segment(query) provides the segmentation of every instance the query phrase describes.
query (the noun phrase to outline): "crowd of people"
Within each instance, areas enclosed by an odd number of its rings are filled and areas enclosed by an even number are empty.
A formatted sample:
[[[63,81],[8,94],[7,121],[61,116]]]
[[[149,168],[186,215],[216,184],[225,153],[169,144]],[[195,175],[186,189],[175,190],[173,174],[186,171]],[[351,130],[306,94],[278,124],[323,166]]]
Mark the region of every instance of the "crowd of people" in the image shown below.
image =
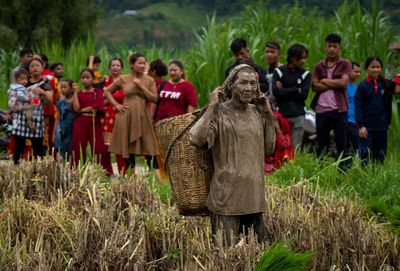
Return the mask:
[[[400,93],[400,71],[393,80],[385,79],[383,73],[383,64],[379,57],[372,56],[365,60],[364,67],[368,77],[357,85],[361,72],[360,64],[345,59],[340,56],[341,48],[341,36],[333,32],[325,38],[325,48],[326,58],[315,64],[313,72],[305,70],[304,65],[309,53],[307,48],[300,44],[291,45],[287,51],[286,64],[281,64],[279,60],[281,53],[280,44],[274,41],[267,42],[265,48],[265,58],[268,66],[264,69],[253,63],[245,40],[241,38],[235,39],[231,44],[231,50],[237,61],[225,72],[227,76],[232,68],[242,63],[252,65],[258,75],[261,90],[268,96],[271,106],[283,119],[288,121],[290,125],[291,148],[301,148],[303,140],[305,115],[305,105],[310,89],[315,93],[310,106],[315,112],[316,124],[317,148],[316,152],[319,156],[327,154],[332,131],[334,135],[335,147],[334,153],[337,159],[347,157],[352,154],[361,158],[365,165],[371,157],[374,161],[383,162],[387,151],[387,133],[391,120],[391,113],[392,95]],[[286,140],[277,140],[277,149],[281,143]],[[340,163],[345,168],[349,163]]]
[[[74,80],[63,78],[63,63],[53,63],[47,68],[47,57],[42,54],[35,54],[29,49],[22,49],[20,53],[20,65],[11,71],[12,82],[8,91],[8,102],[13,125],[12,140],[9,149],[13,156],[14,164],[19,164],[21,158],[32,149],[34,157],[43,157],[46,153],[70,162],[72,166],[78,166],[80,162],[85,164],[89,142],[92,157],[104,168],[108,175],[114,174],[111,162],[111,154],[115,154],[119,173],[125,173],[128,168],[135,170],[135,156],[145,156],[149,166],[158,169],[155,157],[160,153],[154,129],[154,122],[181,114],[192,112],[198,107],[197,94],[193,85],[186,80],[184,66],[179,60],[172,60],[167,67],[159,58],[148,65],[144,54],[136,53],[129,56],[130,74],[122,75],[124,63],[120,58],[112,58],[109,63],[109,76],[102,75],[99,70],[102,60],[96,55],[88,56],[86,63],[87,67],[80,72],[81,91]],[[163,78],[169,74],[169,81]]]
[[[332,131],[334,136],[336,160],[343,157],[358,156],[365,165],[371,159],[383,163],[387,150],[387,134],[391,121],[393,94],[400,94],[400,71],[392,81],[383,77],[383,64],[379,57],[372,56],[365,60],[366,78],[360,82],[361,66],[356,62],[341,58],[341,37],[335,33],[327,36],[325,40],[326,57],[316,64],[312,73],[303,67],[310,51],[302,44],[293,44],[288,49],[285,64],[280,63],[281,48],[278,42],[270,41],[265,44],[266,69],[258,65],[252,60],[245,40],[241,38],[233,40],[230,47],[236,61],[225,71],[226,81],[212,92],[209,102],[202,115],[189,131],[190,144],[213,151],[214,172],[206,205],[209,209],[213,234],[222,226],[235,236],[252,226],[260,240],[265,239],[266,233],[262,214],[265,210],[264,175],[294,156],[294,151],[303,145],[306,100],[311,89],[315,94],[310,106],[315,112],[316,133],[318,146],[316,152],[319,157],[327,155]],[[42,157],[47,153],[70,162],[73,167],[86,160],[87,143],[95,161],[100,164],[109,175],[114,174],[111,164],[111,154],[115,155],[119,172],[124,174],[128,168],[134,170],[137,156],[144,156],[149,167],[158,168],[157,157],[161,152],[153,124],[168,118],[195,111],[198,106],[197,94],[193,84],[186,79],[184,66],[180,60],[172,60],[167,67],[159,58],[148,65],[145,55],[138,53],[131,54],[128,59],[131,73],[122,75],[124,63],[119,57],[109,60],[109,76],[100,74],[101,59],[95,55],[88,56],[85,67],[80,74],[81,91],[76,82],[63,78],[63,63],[55,62],[49,66],[47,57],[43,54],[34,54],[29,48],[20,51],[20,65],[11,71],[11,83],[8,93],[9,107],[13,124],[11,149],[14,163],[18,165],[26,150],[29,143],[35,157]],[[346,171],[349,159],[342,159],[340,164]],[[224,240],[229,244],[235,241],[226,235]]]
[[[167,118],[194,111],[198,106],[197,95],[193,84],[186,80],[183,63],[178,60],[171,61],[167,67],[159,58],[148,65],[145,56],[139,53],[129,56],[130,74],[122,75],[124,63],[120,58],[114,58],[109,61],[109,76],[100,74],[101,58],[94,54],[86,59],[86,68],[81,71],[80,82],[83,88],[79,91],[77,83],[63,77],[63,63],[55,62],[50,65],[46,54],[35,54],[29,49],[22,49],[20,53],[20,65],[11,71],[11,84],[8,91],[9,105],[13,123],[13,140],[9,146],[16,165],[31,147],[34,156],[43,157],[46,152],[56,154],[61,159],[66,159],[75,165],[86,160],[87,142],[91,147],[92,154],[110,175],[114,174],[111,164],[111,153],[115,154],[119,172],[125,172],[127,168],[135,168],[135,156],[145,156],[149,166],[158,168],[156,157],[159,153],[154,127],[154,123]],[[278,42],[270,41],[265,44],[266,69],[253,62],[245,39],[239,38],[232,41],[230,48],[236,60],[225,72],[226,78],[237,65],[244,64],[252,66],[256,71],[261,92],[267,96],[271,107],[280,123],[276,128],[277,138],[276,153],[271,162],[275,168],[282,164],[282,160],[293,157],[295,148],[301,148],[304,135],[305,108],[310,89],[316,93],[310,107],[316,112],[317,155],[326,155],[332,131],[334,135],[336,158],[356,154],[367,164],[369,156],[382,163],[387,151],[387,131],[390,124],[392,94],[400,92],[400,74],[393,81],[385,79],[382,74],[383,65],[379,57],[373,56],[366,60],[364,67],[368,76],[357,85],[361,70],[360,64],[340,57],[341,37],[337,34],[329,34],[325,41],[326,58],[315,65],[314,72],[307,71],[304,67],[309,51],[303,44],[294,44],[288,48],[285,64],[280,63],[281,48]],[[168,75],[169,81],[163,78]]]

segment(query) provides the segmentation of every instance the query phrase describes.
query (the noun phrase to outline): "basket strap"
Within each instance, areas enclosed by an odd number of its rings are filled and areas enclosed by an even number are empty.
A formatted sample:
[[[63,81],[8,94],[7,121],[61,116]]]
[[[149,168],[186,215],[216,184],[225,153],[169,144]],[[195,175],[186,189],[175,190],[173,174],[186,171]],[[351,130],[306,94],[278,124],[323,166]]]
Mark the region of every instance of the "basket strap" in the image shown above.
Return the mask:
[[[170,155],[172,150],[171,150],[173,145],[174,145],[177,140],[181,138],[183,134],[195,124],[200,118],[203,114],[203,111],[197,111],[193,113],[192,114],[196,117],[186,128],[182,130],[180,134],[179,133],[171,143],[166,155],[165,156],[164,164],[165,168],[167,168],[166,164]]]

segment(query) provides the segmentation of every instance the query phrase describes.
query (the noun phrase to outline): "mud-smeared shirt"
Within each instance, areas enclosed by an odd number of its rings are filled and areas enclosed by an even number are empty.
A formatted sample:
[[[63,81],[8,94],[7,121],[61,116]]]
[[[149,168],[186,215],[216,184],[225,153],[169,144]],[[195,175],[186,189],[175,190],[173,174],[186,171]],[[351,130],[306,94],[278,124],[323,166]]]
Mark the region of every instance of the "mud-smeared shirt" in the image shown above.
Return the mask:
[[[264,160],[266,153],[273,152],[275,144],[275,133],[272,124],[267,122],[256,109],[254,105],[250,105],[245,111],[239,111],[231,106],[226,102],[218,106],[215,117],[213,118],[207,140],[208,148],[211,148],[214,162],[214,172],[210,186],[210,191],[206,205],[214,213],[221,215],[239,215],[264,212],[266,207],[264,175]]]

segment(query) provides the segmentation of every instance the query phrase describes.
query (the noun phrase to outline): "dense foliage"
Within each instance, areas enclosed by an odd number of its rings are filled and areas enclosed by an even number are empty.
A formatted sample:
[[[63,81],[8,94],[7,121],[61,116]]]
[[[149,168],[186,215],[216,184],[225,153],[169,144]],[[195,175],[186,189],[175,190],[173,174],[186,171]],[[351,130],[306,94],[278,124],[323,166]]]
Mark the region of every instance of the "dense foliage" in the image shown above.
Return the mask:
[[[92,0],[73,0],[69,1],[53,0],[39,0],[35,1],[23,0],[16,0],[10,1],[0,0],[0,48],[14,48],[19,45],[41,44],[44,40],[52,41],[56,41],[60,40],[64,46],[69,45],[73,40],[84,36],[93,29],[97,22],[100,11],[99,7],[92,4]]]

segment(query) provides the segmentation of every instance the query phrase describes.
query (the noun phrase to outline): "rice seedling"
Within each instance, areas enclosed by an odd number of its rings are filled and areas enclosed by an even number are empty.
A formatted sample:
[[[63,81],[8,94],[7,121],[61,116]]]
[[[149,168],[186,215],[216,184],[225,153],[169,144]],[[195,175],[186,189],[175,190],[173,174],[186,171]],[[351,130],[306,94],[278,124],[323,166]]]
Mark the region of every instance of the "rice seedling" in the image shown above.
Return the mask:
[[[306,254],[294,253],[284,246],[280,244],[274,244],[267,250],[263,254],[259,262],[255,267],[255,271],[278,270],[285,271],[296,270],[300,271],[301,270],[308,270],[307,262],[311,259],[313,254],[311,253]]]

